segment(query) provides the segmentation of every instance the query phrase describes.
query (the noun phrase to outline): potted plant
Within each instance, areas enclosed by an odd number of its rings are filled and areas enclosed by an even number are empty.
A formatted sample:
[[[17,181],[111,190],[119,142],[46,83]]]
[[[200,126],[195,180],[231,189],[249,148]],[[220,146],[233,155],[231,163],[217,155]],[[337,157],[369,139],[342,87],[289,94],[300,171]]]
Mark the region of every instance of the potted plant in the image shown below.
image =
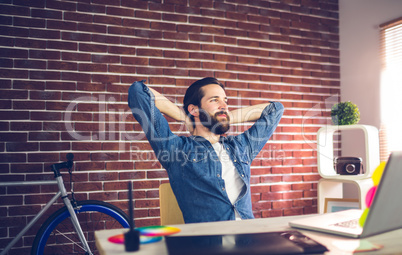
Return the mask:
[[[360,119],[360,113],[358,108],[356,105],[349,101],[345,102],[341,102],[334,105],[331,110],[331,115],[332,121],[334,125],[350,125],[358,123]]]

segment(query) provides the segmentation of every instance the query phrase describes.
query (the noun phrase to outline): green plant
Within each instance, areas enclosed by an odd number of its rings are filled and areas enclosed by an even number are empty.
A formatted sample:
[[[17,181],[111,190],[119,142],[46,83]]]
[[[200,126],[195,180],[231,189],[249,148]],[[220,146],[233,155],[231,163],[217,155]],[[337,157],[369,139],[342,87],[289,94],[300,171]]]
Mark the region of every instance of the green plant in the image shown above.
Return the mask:
[[[358,123],[360,119],[360,113],[358,108],[356,105],[349,101],[345,102],[341,102],[336,104],[332,107],[331,114],[332,121],[334,125],[350,125]]]

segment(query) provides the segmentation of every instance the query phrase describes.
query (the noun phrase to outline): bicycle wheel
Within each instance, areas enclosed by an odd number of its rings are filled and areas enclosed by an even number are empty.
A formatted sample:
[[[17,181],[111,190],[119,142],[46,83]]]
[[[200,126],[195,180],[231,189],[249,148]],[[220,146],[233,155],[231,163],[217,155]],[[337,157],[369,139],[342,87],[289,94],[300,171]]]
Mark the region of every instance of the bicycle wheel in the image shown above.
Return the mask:
[[[50,216],[45,222],[39,230],[34,240],[31,252],[32,255],[45,254],[85,254],[85,252],[77,234],[70,219],[70,215],[66,207],[64,206]],[[77,216],[82,229],[93,254],[98,254],[96,249],[95,242],[94,231],[106,229],[129,228],[128,217],[122,210],[115,206],[105,202],[93,200],[87,200],[85,201],[79,201],[78,206],[75,210]]]

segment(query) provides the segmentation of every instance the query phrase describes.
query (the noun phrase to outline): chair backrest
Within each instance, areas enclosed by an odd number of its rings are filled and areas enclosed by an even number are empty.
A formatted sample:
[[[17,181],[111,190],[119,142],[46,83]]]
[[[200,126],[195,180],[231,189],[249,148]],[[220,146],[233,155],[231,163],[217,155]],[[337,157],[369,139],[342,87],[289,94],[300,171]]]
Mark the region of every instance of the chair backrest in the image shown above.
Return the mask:
[[[184,221],[182,213],[179,207],[175,196],[171,188],[170,183],[164,183],[160,185],[159,190],[160,211],[161,225],[165,225],[184,224]]]

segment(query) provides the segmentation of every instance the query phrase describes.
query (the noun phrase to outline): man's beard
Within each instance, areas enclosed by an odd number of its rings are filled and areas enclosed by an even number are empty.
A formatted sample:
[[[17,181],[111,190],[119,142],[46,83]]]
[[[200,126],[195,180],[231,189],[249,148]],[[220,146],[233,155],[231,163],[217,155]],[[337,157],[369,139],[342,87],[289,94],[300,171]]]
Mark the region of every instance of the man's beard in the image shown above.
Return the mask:
[[[209,129],[212,133],[219,135],[221,135],[225,133],[229,130],[230,126],[230,118],[227,112],[225,111],[220,111],[212,115],[205,111],[205,110],[201,109],[199,113],[200,113],[199,117],[202,124],[204,126]],[[222,115],[220,114],[225,114],[226,116],[226,120],[224,121],[219,121],[217,116]]]

